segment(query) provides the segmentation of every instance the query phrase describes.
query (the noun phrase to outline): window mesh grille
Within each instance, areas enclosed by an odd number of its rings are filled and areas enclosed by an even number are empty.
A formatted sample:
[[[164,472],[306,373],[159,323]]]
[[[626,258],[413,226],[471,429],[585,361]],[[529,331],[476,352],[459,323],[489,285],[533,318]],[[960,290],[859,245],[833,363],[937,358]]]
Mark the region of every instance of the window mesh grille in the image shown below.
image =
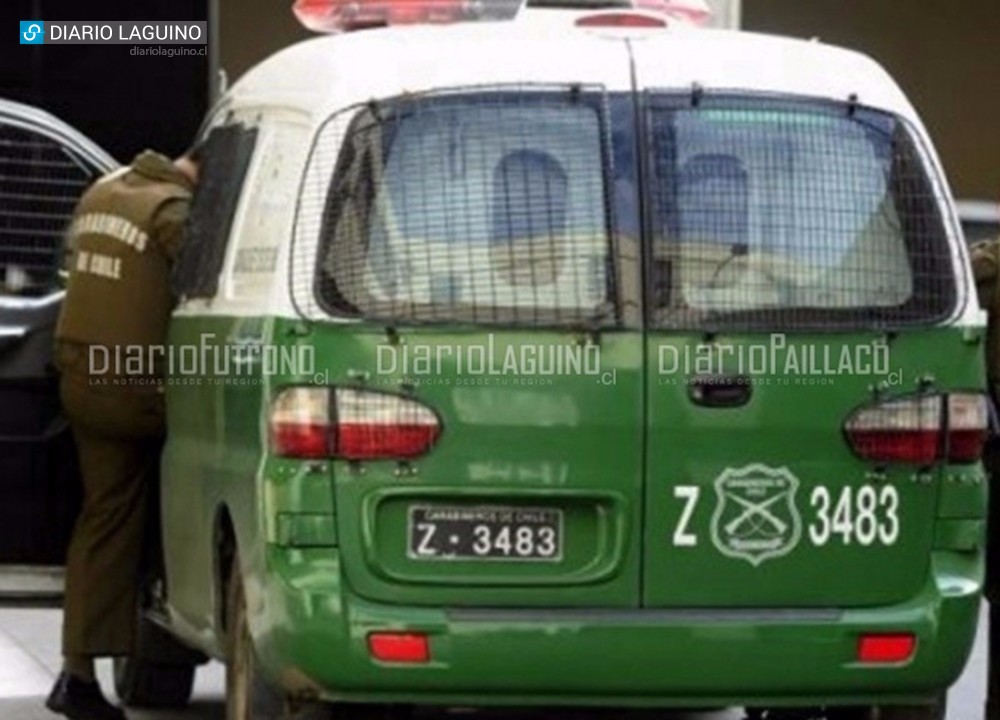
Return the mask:
[[[178,260],[173,269],[171,281],[173,290],[178,297],[191,298],[210,298],[216,295],[235,216],[243,193],[244,185],[257,142],[257,129],[236,124],[213,129],[202,146],[198,186],[193,199],[186,229],[187,237]]]
[[[300,309],[389,323],[467,322],[481,324],[557,326],[611,323],[615,316],[609,187],[608,135],[602,93],[576,90],[513,90],[508,88],[413,96],[343,112],[327,123],[317,140],[301,197],[292,272],[293,294]],[[320,239],[313,254],[307,244],[314,233]]]
[[[65,231],[77,201],[97,173],[72,156],[57,142],[28,130],[0,123],[0,293],[29,296],[43,294],[55,287],[59,261],[61,257]]]
[[[293,300],[305,317],[361,318],[385,324],[463,323],[535,326],[620,325],[711,332],[883,330],[945,321],[956,310],[961,273],[952,246],[947,194],[919,134],[897,117],[853,104],[748,95],[647,92],[638,118],[631,93],[605,94],[602,89],[470,88],[406,97],[343,111],[327,121],[316,139],[300,197],[291,265]]]
[[[667,328],[765,330],[833,330],[932,322],[946,317],[956,305],[955,267],[942,210],[944,193],[929,180],[926,163],[909,129],[893,116],[861,108],[761,99],[708,98],[697,107],[665,104],[650,110],[653,277],[649,301],[655,325]]]

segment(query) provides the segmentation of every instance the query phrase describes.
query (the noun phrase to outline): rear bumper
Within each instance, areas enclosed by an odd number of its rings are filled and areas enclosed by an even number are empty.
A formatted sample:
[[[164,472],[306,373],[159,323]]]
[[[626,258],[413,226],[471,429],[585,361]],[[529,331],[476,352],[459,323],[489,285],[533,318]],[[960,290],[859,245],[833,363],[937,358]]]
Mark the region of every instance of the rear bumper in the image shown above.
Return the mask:
[[[779,611],[759,610],[693,611],[620,611],[441,609],[376,604],[357,598],[342,584],[338,556],[335,550],[274,551],[268,556],[269,578],[251,621],[260,661],[272,678],[297,694],[329,700],[474,705],[509,704],[526,705],[697,706],[916,703],[928,700],[957,679],[969,657],[979,616],[982,563],[978,554],[935,553],[931,578],[919,596],[897,606],[854,610]],[[433,662],[422,666],[384,666],[369,659],[366,639],[369,631],[404,630],[430,634]],[[854,661],[859,634],[877,632],[914,632],[919,640],[915,657],[903,666],[861,667]]]

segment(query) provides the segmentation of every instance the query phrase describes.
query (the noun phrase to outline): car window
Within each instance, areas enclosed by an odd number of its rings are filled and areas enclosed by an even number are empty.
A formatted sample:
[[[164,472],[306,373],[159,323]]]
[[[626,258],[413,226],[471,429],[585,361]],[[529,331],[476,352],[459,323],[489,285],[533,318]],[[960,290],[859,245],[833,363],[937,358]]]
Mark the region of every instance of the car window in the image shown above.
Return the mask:
[[[401,100],[357,113],[343,133],[340,157],[328,192],[320,250],[318,291],[322,303],[332,311],[376,318],[420,321],[462,321],[513,323],[575,323],[608,313],[610,241],[602,111],[599,103],[585,102],[566,93],[452,95]]]
[[[193,201],[183,249],[174,270],[173,283],[175,293],[182,298],[211,298],[216,295],[231,230],[256,142],[257,130],[239,124],[214,128],[204,142],[201,152],[198,185]]]
[[[698,106],[657,106],[651,112],[654,228],[654,262],[668,268],[669,280],[652,300],[663,325],[741,324],[775,329],[932,321],[953,309],[956,295],[954,272],[939,196],[909,128],[890,115],[858,108],[763,100],[717,99]]]
[[[99,174],[98,170],[80,159],[60,143],[38,132],[0,121],[0,295],[28,297],[41,296],[53,291],[58,286],[58,272],[66,228],[78,199],[86,188]]]
[[[287,240],[296,205],[296,196],[301,182],[302,160],[309,138],[309,127],[305,122],[271,118],[258,141],[255,181],[246,188],[246,199],[239,225],[229,251],[228,298],[236,300],[254,300],[264,297],[270,289],[275,278],[280,245]]]

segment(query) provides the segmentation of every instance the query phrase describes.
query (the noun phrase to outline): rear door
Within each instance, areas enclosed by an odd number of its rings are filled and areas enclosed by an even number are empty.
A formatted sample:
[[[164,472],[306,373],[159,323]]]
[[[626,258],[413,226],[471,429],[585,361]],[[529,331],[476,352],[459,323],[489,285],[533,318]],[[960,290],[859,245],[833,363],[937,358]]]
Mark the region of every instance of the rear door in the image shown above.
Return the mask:
[[[958,293],[939,187],[929,179],[923,154],[905,123],[881,112],[831,103],[710,93],[694,104],[689,94],[649,93],[644,96],[649,162],[650,223],[647,364],[648,438],[643,602],[648,606],[839,607],[886,604],[914,597],[927,581],[941,475],[935,452],[942,406],[932,393],[979,384],[980,346],[953,330],[937,328],[955,312]],[[865,433],[900,456],[892,461],[863,460]],[[929,430],[930,458],[921,455],[919,432],[904,434],[906,427]],[[869,405],[879,410],[855,415]]]
[[[256,423],[240,421],[256,417],[252,405],[228,413],[228,400],[235,395],[251,397],[259,391],[261,321],[251,316],[256,309],[230,303],[228,278],[223,271],[227,256],[242,234],[244,212],[248,212],[247,198],[255,176],[253,162],[258,153],[260,108],[227,113],[225,124],[213,127],[200,141],[201,151],[198,187],[192,202],[186,240],[173,272],[174,290],[182,300],[171,321],[167,343],[173,352],[182,354],[185,348],[200,347],[204,358],[224,358],[187,367],[178,362],[168,373],[166,389],[168,438],[162,455],[161,508],[165,568],[171,611],[195,627],[206,627],[214,620],[211,589],[216,565],[214,536],[217,508],[223,504],[220,489],[234,485],[231,479],[250,477],[257,454],[243,442],[242,430],[249,425],[256,433]]]
[[[99,175],[113,168],[116,162],[93,143],[54,118],[34,108],[0,101],[0,485],[0,592],[26,592],[59,588],[46,580],[47,575],[20,569],[26,566],[57,566],[62,564],[79,500],[75,454],[66,422],[59,411],[56,381],[51,365],[52,335],[62,295],[57,271],[62,249],[63,232],[80,194]]]
[[[637,322],[636,243],[616,221],[617,186],[611,147],[613,129],[632,138],[630,93],[570,87],[473,90],[413,96],[347,112],[324,131],[314,154],[314,168],[328,147],[342,148],[331,185],[307,182],[301,208],[324,208],[316,296],[330,321],[317,334],[317,359],[331,383],[358,391],[338,399],[337,414],[354,429],[399,413],[439,422],[440,438],[424,457],[408,462],[335,463],[338,535],[348,583],[358,592],[373,599],[416,604],[631,607],[639,604],[642,508],[642,336]],[[306,215],[300,219],[299,230],[311,230]],[[629,82],[622,63],[621,84]]]

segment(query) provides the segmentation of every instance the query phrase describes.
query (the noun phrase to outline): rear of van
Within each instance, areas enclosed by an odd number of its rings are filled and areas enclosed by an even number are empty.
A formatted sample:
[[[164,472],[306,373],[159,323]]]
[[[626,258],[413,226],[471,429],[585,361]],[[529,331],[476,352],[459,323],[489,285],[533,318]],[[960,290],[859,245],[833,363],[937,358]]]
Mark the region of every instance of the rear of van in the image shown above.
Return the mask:
[[[334,508],[325,542],[299,547],[290,539],[269,546],[263,594],[271,619],[256,639],[261,662],[273,677],[307,677],[328,699],[445,704],[860,706],[917,707],[929,718],[968,658],[979,612],[986,486],[981,457],[988,422],[982,355],[983,329],[949,192],[924,130],[895,85],[869,60],[820,46],[725,34],[653,32],[566,42],[522,37],[523,58],[485,69],[511,41],[505,32],[448,35],[449,56],[481,58],[429,87],[417,68],[394,68],[401,91],[339,105],[318,131],[299,201],[289,287],[298,318],[274,321],[273,338],[315,350],[322,377],[276,377],[266,418],[271,451],[262,466],[263,497],[292,502],[305,474],[326,473]],[[405,46],[415,57],[436,58],[433,33],[412,33]],[[533,74],[530,64],[554,47],[574,53]],[[599,78],[574,68],[608,66]],[[491,83],[465,82],[480,71]]]

